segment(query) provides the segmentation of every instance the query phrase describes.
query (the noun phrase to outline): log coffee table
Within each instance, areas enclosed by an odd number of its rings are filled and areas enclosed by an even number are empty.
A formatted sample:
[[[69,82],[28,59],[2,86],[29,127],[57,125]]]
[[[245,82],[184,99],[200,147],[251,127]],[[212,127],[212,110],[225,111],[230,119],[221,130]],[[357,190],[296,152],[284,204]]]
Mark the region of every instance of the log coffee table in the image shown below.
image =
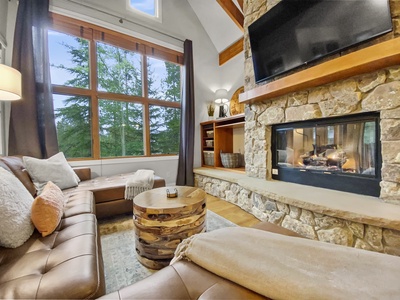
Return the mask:
[[[153,189],[142,193],[134,198],[134,206],[135,246],[138,259],[140,263],[149,268],[154,269],[160,269],[168,265],[174,254],[177,245],[184,239],[197,233],[204,232],[206,228],[206,193],[200,189],[195,187],[174,186]],[[167,198],[167,189],[171,195],[175,193],[175,188],[178,195],[174,198]]]

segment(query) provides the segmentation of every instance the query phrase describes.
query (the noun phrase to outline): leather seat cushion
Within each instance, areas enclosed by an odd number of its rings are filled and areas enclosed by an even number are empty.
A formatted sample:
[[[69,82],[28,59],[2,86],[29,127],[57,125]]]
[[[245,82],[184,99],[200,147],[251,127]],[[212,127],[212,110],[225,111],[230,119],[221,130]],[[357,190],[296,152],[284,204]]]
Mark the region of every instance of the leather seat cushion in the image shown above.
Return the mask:
[[[67,203],[65,204],[63,217],[65,218],[77,215],[82,214],[90,213],[95,214],[96,210],[93,192],[84,190],[80,191],[78,190],[67,194],[63,193],[67,198]]]
[[[101,256],[97,255],[99,250],[98,243],[97,221],[94,214],[82,214],[62,219],[55,232],[48,236],[43,237],[36,231],[26,243],[15,249],[0,248],[0,299],[24,298],[26,299],[47,298],[60,299],[93,298],[104,294],[103,271]]]

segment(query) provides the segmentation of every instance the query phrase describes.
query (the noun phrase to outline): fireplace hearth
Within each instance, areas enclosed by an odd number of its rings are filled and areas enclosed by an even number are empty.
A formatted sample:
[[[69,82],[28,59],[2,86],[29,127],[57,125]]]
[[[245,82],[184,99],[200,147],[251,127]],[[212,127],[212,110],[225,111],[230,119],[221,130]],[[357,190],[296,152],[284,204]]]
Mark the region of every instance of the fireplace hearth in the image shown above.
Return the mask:
[[[379,122],[379,113],[367,113],[347,116],[289,123],[272,126],[272,178],[279,180],[367,195],[379,196],[381,175],[380,173],[381,165]]]

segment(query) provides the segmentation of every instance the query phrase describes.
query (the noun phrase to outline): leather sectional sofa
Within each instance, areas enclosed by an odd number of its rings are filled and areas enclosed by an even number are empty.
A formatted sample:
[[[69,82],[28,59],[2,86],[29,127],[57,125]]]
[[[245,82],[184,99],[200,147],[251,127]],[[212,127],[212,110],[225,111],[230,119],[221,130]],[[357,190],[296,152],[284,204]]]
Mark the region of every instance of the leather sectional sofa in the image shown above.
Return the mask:
[[[63,191],[68,200],[65,207],[62,219],[56,230],[50,235],[43,237],[36,229],[31,237],[21,246],[13,249],[0,247],[0,299],[77,299],[96,298],[105,294],[105,281],[100,238],[97,225],[97,217],[104,217],[121,213],[132,212],[132,201],[124,200],[124,188],[127,175],[120,175],[91,179],[90,168],[73,169],[81,180],[79,187],[68,189]],[[36,192],[35,188],[23,164],[21,157],[13,156],[0,157],[0,167],[12,172],[24,185],[33,197]],[[166,186],[164,179],[156,176],[154,187]]]
[[[100,212],[101,217],[132,211],[132,201],[123,200],[126,175],[119,175],[91,179],[90,168],[77,168],[73,169],[82,181],[77,188],[63,190],[68,199],[61,222],[53,234],[43,237],[35,230],[32,236],[20,247],[13,249],[0,247],[0,299],[85,299],[89,298],[120,299],[174,299],[260,299],[265,298],[256,293],[206,270],[191,262],[180,261],[159,271],[146,279],[105,296],[105,281],[100,238],[97,225],[97,218]],[[0,157],[0,166],[16,175],[33,196],[37,192],[24,166],[21,157]],[[269,223],[260,223],[257,228],[284,234],[298,236],[296,233]],[[164,179],[155,177],[155,187],[165,186]]]

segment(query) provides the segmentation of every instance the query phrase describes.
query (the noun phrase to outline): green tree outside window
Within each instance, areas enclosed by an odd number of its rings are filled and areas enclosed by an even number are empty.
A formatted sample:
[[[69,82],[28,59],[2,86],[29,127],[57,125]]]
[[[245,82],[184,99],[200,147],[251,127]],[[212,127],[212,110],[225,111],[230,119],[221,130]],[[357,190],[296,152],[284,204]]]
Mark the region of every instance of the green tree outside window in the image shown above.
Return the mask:
[[[107,98],[99,99],[99,128],[101,157],[141,156],[145,154],[144,147],[146,138],[150,139],[151,154],[177,154],[179,147],[179,136],[180,108],[155,105],[149,105],[149,115],[150,137],[145,137],[144,132],[143,105],[138,98],[124,101],[113,99],[109,95],[118,94],[132,96],[143,97],[143,81],[147,80],[147,94],[149,98],[171,102],[180,102],[180,66],[172,63],[152,58],[147,58],[147,78],[143,79],[142,69],[143,55],[101,42],[96,42],[97,62],[97,91],[107,93]],[[92,156],[92,146],[91,130],[93,126],[90,114],[90,98],[77,95],[71,95],[67,96],[55,95],[55,110],[57,131],[60,149],[69,158],[83,158]],[[53,31],[49,31],[49,41],[52,82],[59,85],[86,89],[90,89],[89,41]]]

